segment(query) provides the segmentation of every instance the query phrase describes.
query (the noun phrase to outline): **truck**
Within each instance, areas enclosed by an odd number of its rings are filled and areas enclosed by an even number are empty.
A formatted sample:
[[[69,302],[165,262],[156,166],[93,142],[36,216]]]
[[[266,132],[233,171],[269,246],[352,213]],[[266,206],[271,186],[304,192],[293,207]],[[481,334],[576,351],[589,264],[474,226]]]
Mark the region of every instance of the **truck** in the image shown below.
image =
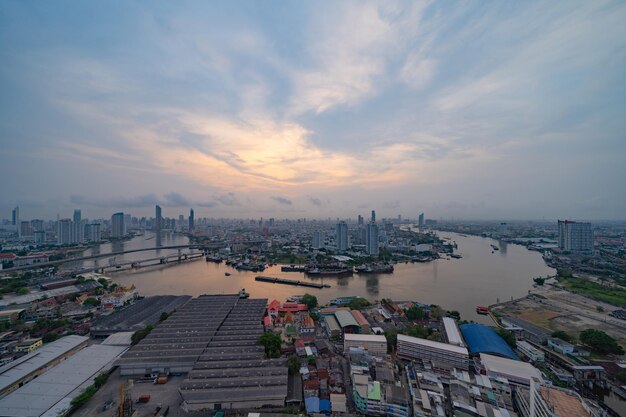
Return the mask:
[[[149,394],[143,394],[145,395],[140,395],[137,400],[137,403],[145,403],[149,402],[149,401],[151,397]]]
[[[165,375],[161,375],[156,378],[154,382],[156,384],[163,384],[167,383],[168,379],[169,378]]]

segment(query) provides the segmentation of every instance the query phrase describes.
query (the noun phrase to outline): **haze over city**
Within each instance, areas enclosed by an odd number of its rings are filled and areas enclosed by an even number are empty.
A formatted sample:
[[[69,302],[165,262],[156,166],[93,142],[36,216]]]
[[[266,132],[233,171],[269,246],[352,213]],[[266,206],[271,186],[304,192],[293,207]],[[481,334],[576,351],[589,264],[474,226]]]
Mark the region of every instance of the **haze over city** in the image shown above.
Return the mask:
[[[626,208],[625,119],[626,3],[614,1],[486,3],[406,2],[289,2],[270,4],[255,2],[158,2],[154,3],[28,2],[4,1],[0,7],[0,176],[0,219],[19,204],[23,218],[69,216],[77,206],[92,219],[121,210],[140,216],[151,215],[158,203],[172,216],[194,207],[198,217],[353,217],[375,208],[381,216],[412,215],[424,211],[434,218],[519,219],[623,219]]]

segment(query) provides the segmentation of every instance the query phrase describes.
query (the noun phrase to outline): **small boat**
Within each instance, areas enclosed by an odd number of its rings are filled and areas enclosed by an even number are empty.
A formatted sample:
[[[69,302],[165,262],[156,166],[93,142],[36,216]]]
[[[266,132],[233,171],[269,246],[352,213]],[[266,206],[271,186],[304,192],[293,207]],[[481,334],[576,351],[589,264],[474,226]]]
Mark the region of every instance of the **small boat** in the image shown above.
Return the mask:
[[[227,272],[225,272],[225,276],[231,276],[231,273]]]
[[[239,292],[239,298],[249,298],[250,294],[248,292],[247,293],[243,287]]]
[[[489,308],[484,306],[478,306],[476,307],[476,311],[478,314],[482,314],[487,315],[489,312]]]
[[[450,257],[457,259],[461,259],[462,257],[461,255],[457,254],[450,254]]]

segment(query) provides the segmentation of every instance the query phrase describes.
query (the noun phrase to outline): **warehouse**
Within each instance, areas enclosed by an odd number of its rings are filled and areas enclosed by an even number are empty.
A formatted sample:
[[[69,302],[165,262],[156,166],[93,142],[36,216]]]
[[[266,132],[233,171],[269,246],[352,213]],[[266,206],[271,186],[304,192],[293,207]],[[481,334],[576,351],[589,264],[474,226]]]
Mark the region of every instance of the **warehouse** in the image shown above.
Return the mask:
[[[514,360],[520,360],[503,338],[498,335],[494,329],[484,325],[471,323],[472,324],[465,324],[461,326],[461,331],[465,340],[467,343],[469,351],[474,355],[481,353],[485,353],[502,357]]]
[[[136,331],[142,329],[148,325],[155,325],[160,319],[163,311],[169,314],[189,301],[192,297],[186,296],[163,295],[148,297],[137,301],[129,306],[97,320],[91,328],[91,335],[94,337],[105,337],[118,332]]]
[[[71,400],[81,394],[85,388],[93,383],[93,379],[101,372],[107,372],[112,366],[115,359],[125,351],[127,347],[104,345],[92,345],[81,350],[69,358],[63,361],[38,377],[0,400],[0,415],[5,415],[13,417],[38,417],[44,414],[57,416],[63,415],[70,410]]]
[[[462,337],[456,322],[453,318],[448,317],[444,317],[443,321],[447,343],[465,348],[465,344]]]
[[[416,360],[431,361],[441,368],[451,368],[455,367],[465,370],[469,368],[469,355],[466,348],[439,342],[398,334],[397,339],[397,354],[399,358],[410,360]]]
[[[239,299],[238,295],[203,295],[188,302],[155,328],[149,335],[123,355],[119,362],[121,375],[130,375],[141,376],[156,373],[184,373],[189,372],[235,304]]]
[[[366,349],[371,355],[379,357],[386,355],[387,351],[387,341],[385,337],[386,336],[378,335],[347,334],[344,337],[344,353],[348,352],[351,347],[360,347]]]
[[[481,360],[475,362],[476,373],[486,375],[491,378],[495,378],[502,377],[507,379],[510,383],[529,387],[531,379],[535,379],[543,381],[541,372],[531,364],[517,360],[513,360],[492,355],[480,353],[479,358]]]
[[[48,369],[72,355],[87,345],[89,338],[82,336],[73,335],[67,336],[45,345],[39,349],[7,364],[0,368],[0,398],[17,389],[28,382],[42,374]]]
[[[325,316],[324,318],[326,325],[328,335],[330,339],[338,339],[340,338],[342,333],[339,325],[334,315],[328,315],[330,316]]]
[[[344,334],[347,333],[358,333],[361,331],[361,327],[349,310],[347,311],[343,310],[335,312],[335,316]]]
[[[285,359],[264,359],[264,349],[258,345],[258,340],[263,333],[261,322],[267,304],[267,300],[239,300],[225,319],[179,388],[184,401],[183,406],[185,410],[253,408],[268,406],[284,407],[288,391],[288,371]]]

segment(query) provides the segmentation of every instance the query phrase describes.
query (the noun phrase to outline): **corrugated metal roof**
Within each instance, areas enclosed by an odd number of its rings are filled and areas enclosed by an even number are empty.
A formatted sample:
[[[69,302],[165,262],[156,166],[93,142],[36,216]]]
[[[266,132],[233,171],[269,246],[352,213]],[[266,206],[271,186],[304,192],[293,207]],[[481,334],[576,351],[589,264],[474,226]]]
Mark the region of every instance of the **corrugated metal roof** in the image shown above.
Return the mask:
[[[459,346],[464,347],[465,345],[458,328],[455,320],[449,317],[444,317],[443,322],[446,333],[447,338],[449,343]]]
[[[352,326],[359,327],[359,325],[350,311],[338,311],[334,313],[341,328],[346,328],[344,327]]]
[[[515,360],[520,360],[517,356],[504,340],[491,328],[484,325],[471,323],[473,324],[466,324],[461,326],[461,330],[471,353],[486,353],[503,357]]]

